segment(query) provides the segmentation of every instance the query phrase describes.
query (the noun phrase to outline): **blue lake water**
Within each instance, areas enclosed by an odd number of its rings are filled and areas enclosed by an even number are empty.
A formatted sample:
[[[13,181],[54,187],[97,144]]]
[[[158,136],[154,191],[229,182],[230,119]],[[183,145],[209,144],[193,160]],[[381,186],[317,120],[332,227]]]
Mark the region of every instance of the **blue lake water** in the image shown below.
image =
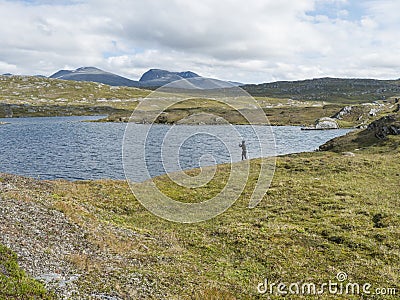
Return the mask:
[[[94,120],[100,117],[82,117],[14,118],[0,120],[11,124],[0,125],[0,172],[10,173],[44,179],[56,179],[79,180],[108,178],[115,179],[125,179],[124,172],[122,154],[125,130],[127,125],[122,123],[107,123],[81,122],[85,120]],[[240,135],[231,135],[232,126],[189,126],[181,125],[177,126],[153,125],[149,131],[149,125],[130,124],[130,135],[125,137],[125,141],[136,145],[132,151],[136,151],[139,158],[142,154],[137,149],[145,149],[144,158],[150,177],[166,173],[165,169],[172,172],[176,166],[164,166],[163,161],[164,157],[171,157],[173,153],[177,153],[179,168],[187,169],[209,164],[236,161],[241,160],[241,150],[238,145],[243,137],[246,141],[249,158],[265,156],[258,144],[257,136],[251,126],[234,126]],[[337,136],[343,135],[351,130],[344,129],[323,131],[301,131],[299,127],[287,126],[272,127],[273,137],[265,141],[270,147],[268,151],[277,155],[315,150],[320,145]],[[147,134],[144,144],[136,138],[145,132]],[[140,181],[147,178],[138,173],[135,180]],[[257,126],[258,130],[264,130],[265,126]],[[221,137],[225,137],[225,141],[221,141]],[[125,147],[125,152],[131,148]],[[178,145],[172,141],[179,141]],[[233,152],[229,149],[238,149]]]

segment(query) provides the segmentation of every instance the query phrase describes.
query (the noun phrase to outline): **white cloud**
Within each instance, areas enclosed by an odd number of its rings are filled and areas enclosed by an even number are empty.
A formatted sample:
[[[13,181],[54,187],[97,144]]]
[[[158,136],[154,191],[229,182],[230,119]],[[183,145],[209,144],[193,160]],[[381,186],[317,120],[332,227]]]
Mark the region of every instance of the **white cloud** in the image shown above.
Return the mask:
[[[1,74],[10,73],[12,73],[16,71],[17,70],[17,66],[15,65],[13,65],[3,61],[0,61],[0,66]]]
[[[246,82],[262,82],[274,80],[297,79],[328,76],[398,78],[400,71],[395,54],[400,50],[399,21],[397,14],[400,9],[400,1],[378,0],[363,1],[363,11],[354,12],[353,1],[339,0],[250,0],[243,2],[232,0],[211,1],[161,0],[144,1],[134,0],[38,1],[28,4],[24,2],[0,0],[0,62],[0,73],[10,70],[27,74],[49,74],[67,66],[73,68],[92,65],[135,79],[148,69],[157,67],[172,70],[191,70],[202,75]],[[335,17],[325,11],[330,8],[335,10]],[[325,9],[315,11],[321,4]]]

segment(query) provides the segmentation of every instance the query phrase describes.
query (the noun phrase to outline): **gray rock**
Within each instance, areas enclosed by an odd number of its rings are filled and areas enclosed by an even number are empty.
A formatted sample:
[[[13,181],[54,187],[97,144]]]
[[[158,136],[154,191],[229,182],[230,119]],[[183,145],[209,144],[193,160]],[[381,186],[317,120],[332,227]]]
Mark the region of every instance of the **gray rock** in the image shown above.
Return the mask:
[[[343,152],[342,155],[344,156],[353,157],[356,155],[352,152]]]
[[[352,106],[347,106],[343,108],[339,111],[339,112],[332,117],[333,118],[340,120],[346,115],[351,113],[352,109]]]
[[[324,117],[325,118],[321,118],[316,121],[315,126],[316,129],[338,129],[339,127],[339,126],[336,120],[332,118]]]
[[[380,139],[384,139],[387,135],[399,135],[400,133],[400,116],[398,115],[390,115],[388,116],[383,117],[380,119],[375,121],[368,125],[367,130],[369,131],[373,131],[375,132],[375,136]]]
[[[376,116],[379,111],[378,109],[374,108],[370,110],[369,115],[370,116]]]

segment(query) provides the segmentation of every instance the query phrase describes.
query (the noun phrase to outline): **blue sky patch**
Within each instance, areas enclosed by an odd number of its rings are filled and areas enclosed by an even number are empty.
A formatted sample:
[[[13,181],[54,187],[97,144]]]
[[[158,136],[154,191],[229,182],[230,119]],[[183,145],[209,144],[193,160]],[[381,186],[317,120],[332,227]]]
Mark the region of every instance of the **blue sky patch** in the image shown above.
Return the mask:
[[[330,19],[342,19],[350,21],[357,21],[361,19],[366,14],[365,5],[365,1],[360,1],[355,0],[351,1],[317,1],[316,5],[315,10],[307,12],[307,15],[315,17],[320,15],[328,17]]]

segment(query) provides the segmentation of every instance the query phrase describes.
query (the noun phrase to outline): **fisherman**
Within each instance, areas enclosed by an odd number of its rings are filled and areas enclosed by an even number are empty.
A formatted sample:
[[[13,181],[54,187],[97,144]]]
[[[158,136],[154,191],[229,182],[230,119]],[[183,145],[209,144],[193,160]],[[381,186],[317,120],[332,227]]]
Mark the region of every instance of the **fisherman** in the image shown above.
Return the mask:
[[[247,151],[245,141],[244,139],[240,145],[239,143],[239,147],[243,148],[242,149],[242,160],[247,159]]]

